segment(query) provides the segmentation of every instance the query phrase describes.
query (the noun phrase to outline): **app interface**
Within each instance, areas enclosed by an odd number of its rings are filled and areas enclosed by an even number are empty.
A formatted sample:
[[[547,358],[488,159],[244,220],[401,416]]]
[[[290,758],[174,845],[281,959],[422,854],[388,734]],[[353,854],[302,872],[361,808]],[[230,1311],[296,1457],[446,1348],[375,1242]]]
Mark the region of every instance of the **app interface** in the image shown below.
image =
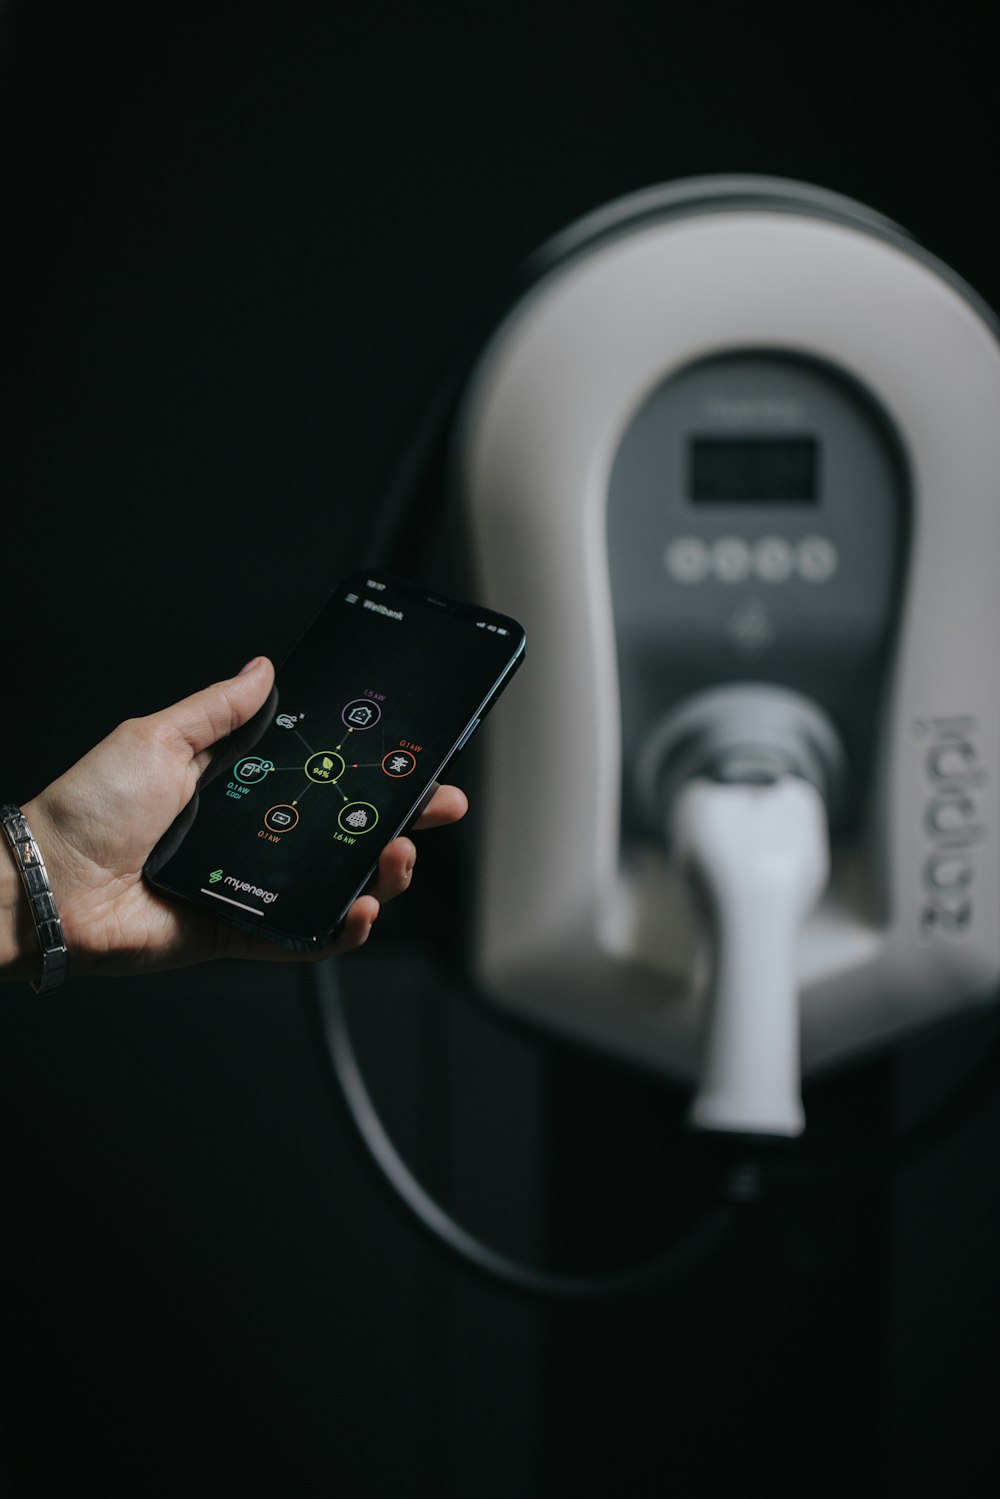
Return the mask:
[[[310,937],[333,927],[366,879],[382,848],[409,819],[427,786],[491,696],[520,645],[521,632],[514,622],[461,605],[438,606],[398,585],[356,579],[336,593],[277,675],[275,692],[253,722],[238,733],[201,779],[195,812],[179,844],[154,871],[157,882],[253,924],[254,919],[292,937]]]

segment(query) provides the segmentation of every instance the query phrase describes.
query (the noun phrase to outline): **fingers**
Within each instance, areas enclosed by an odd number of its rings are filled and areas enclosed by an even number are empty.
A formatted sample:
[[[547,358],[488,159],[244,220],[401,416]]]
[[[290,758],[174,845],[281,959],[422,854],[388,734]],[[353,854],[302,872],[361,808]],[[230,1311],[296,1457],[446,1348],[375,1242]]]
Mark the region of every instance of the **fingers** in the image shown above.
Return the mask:
[[[152,724],[172,734],[188,745],[193,757],[202,762],[212,746],[245,724],[265,702],[274,682],[274,668],[268,657],[258,656],[246,665],[238,675],[205,688],[151,716]]]
[[[418,820],[413,825],[415,831],[443,826],[460,820],[468,810],[468,801],[465,793],[455,786],[449,785],[439,785],[433,797]]]
[[[386,846],[380,857],[376,877],[371,887],[372,892],[381,904],[391,900],[409,888],[418,851],[413,843],[406,835],[396,838]],[[439,827],[458,821],[468,811],[468,801],[464,792],[451,784],[436,787],[434,795],[421,816],[413,825],[415,830]]]
[[[375,879],[371,886],[371,894],[382,904],[395,898],[406,890],[411,882],[417,854],[416,847],[408,837],[398,837],[385,847],[380,857]]]
[[[340,954],[356,949],[365,943],[379,914],[380,908],[379,901],[372,895],[364,895],[355,900],[347,913],[333,946],[324,956]]]
[[[418,851],[411,839],[404,835],[393,840],[382,850],[375,877],[368,893],[354,902],[342,927],[332,952],[343,953],[361,945],[366,941],[382,905],[404,893],[411,884]],[[468,802],[464,792],[454,786],[438,786],[433,797],[420,818],[414,825],[415,829],[439,827],[459,820],[468,811]]]

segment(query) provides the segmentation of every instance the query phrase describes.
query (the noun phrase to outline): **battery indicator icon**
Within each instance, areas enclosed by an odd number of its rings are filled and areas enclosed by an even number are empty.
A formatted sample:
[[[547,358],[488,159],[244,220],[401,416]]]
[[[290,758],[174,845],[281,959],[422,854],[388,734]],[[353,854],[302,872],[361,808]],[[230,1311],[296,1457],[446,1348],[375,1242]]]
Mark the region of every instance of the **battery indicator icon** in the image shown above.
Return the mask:
[[[496,632],[501,635],[506,636],[508,633],[508,629],[498,626]]]

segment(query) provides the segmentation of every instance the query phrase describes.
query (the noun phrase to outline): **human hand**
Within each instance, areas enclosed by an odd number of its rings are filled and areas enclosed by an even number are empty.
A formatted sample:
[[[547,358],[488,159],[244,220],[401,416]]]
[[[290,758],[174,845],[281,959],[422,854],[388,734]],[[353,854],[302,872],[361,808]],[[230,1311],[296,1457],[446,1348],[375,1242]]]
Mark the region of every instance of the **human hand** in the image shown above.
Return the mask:
[[[150,888],[141,871],[152,848],[189,801],[216,744],[246,723],[265,701],[274,681],[274,667],[266,657],[258,657],[233,678],[214,684],[153,715],[124,722],[22,809],[46,862],[74,974],[117,974],[179,967],[219,957],[294,960],[303,957],[209,915],[167,900]],[[367,937],[383,903],[403,892],[410,882],[417,849],[408,837],[398,837],[383,850],[373,888],[354,902],[333,945],[317,956],[326,957],[358,947]],[[461,819],[468,807],[464,793],[455,786],[440,786],[414,828],[441,826]],[[25,974],[38,955],[33,931],[23,918],[17,923],[21,949],[7,969]]]

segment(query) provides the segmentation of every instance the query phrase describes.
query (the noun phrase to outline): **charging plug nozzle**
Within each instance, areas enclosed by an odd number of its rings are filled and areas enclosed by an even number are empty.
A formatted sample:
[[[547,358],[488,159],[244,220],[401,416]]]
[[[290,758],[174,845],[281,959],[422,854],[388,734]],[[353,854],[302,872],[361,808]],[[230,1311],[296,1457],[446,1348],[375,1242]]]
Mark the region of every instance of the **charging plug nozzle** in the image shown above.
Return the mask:
[[[683,787],[672,808],[672,842],[676,859],[692,883],[705,916],[711,955],[710,993],[704,1049],[697,1091],[690,1112],[690,1123],[699,1128],[795,1136],[805,1128],[800,1079],[797,955],[800,926],[826,886],[829,864],[826,808],[815,786],[791,774],[768,785],[745,785],[698,779]]]
[[[703,918],[709,976],[702,1060],[690,1120],[699,1129],[795,1137],[805,1126],[800,1077],[798,957],[802,923],[818,901],[830,876],[829,827],[843,799],[844,761],[837,731],[816,704],[770,684],[744,684],[710,690],[693,698],[666,719],[648,739],[638,764],[637,788],[649,822],[666,830],[668,853],[686,877]]]

